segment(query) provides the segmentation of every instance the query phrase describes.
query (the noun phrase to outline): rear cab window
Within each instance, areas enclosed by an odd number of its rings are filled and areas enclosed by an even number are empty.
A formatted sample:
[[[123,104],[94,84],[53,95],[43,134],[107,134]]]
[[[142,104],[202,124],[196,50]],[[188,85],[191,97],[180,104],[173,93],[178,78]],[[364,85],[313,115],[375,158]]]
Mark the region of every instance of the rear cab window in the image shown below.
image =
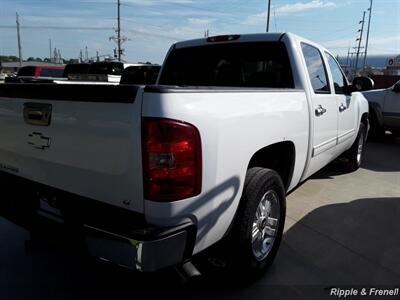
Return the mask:
[[[167,59],[159,80],[159,84],[164,85],[189,86],[216,86],[239,87],[282,88],[294,88],[294,82],[290,62],[285,44],[281,42],[237,42],[233,43],[228,43],[209,45],[180,48],[172,50]]]
[[[322,55],[318,48],[305,43],[301,43],[301,47],[302,51],[306,64],[310,81],[315,94],[330,94],[330,88],[328,79],[327,72],[323,59]]]

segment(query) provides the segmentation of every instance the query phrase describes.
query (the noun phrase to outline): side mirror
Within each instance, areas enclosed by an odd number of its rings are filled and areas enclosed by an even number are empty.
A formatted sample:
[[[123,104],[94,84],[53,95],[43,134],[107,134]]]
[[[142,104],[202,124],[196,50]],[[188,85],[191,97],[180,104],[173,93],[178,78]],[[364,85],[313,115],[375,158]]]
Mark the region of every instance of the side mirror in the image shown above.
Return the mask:
[[[394,93],[400,93],[400,82],[399,82],[395,84],[392,90]]]
[[[355,77],[352,83],[353,91],[365,91],[373,89],[374,85],[374,81],[371,78],[367,77]]]

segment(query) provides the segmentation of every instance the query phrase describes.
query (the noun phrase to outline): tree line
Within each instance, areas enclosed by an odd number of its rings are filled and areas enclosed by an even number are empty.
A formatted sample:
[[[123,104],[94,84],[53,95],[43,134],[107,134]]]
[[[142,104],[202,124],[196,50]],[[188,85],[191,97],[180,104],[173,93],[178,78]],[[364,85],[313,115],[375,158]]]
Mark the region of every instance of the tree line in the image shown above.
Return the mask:
[[[8,56],[0,55],[0,62],[18,62],[19,60],[20,59],[16,56],[12,56],[14,55]],[[29,61],[46,62],[50,62],[52,61],[48,58],[43,58],[43,59],[39,57],[29,57],[24,61]],[[80,61],[77,59],[63,59],[63,63],[66,64],[73,63],[77,63]]]

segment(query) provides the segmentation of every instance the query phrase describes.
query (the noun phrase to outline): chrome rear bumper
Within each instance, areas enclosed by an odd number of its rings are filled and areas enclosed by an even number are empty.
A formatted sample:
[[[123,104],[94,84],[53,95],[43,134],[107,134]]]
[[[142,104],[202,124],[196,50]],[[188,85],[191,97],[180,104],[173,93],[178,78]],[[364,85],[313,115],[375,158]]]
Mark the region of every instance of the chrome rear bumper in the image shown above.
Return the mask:
[[[156,232],[144,232],[144,234],[134,235],[130,237],[110,232],[87,225],[84,226],[84,232],[87,245],[90,254],[104,260],[109,261],[128,268],[144,272],[150,272],[158,270],[162,268],[172,266],[183,262],[191,256],[193,248],[195,229],[194,225],[190,224],[186,224],[174,228],[170,228]]]

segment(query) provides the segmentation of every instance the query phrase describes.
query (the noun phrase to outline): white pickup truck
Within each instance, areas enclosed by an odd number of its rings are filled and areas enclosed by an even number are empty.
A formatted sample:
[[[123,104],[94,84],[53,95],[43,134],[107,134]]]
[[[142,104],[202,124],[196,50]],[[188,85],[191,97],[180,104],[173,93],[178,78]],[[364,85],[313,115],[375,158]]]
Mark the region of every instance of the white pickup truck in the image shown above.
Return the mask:
[[[285,218],[285,194],[340,155],[346,156],[348,169],[356,170],[360,165],[368,129],[368,103],[359,91],[371,86],[367,78],[357,78],[350,86],[333,55],[321,46],[290,33],[276,34],[227,35],[175,43],[168,53],[156,85],[151,86],[119,85],[115,86],[34,84],[3,84],[0,88],[0,165],[2,190],[14,186],[14,192],[21,191],[32,196],[16,202],[17,211],[28,207],[47,217],[81,224],[90,252],[96,256],[142,271],[152,271],[189,261],[192,256],[219,242],[227,242],[225,258],[233,269],[260,275],[271,264],[281,241]]]

